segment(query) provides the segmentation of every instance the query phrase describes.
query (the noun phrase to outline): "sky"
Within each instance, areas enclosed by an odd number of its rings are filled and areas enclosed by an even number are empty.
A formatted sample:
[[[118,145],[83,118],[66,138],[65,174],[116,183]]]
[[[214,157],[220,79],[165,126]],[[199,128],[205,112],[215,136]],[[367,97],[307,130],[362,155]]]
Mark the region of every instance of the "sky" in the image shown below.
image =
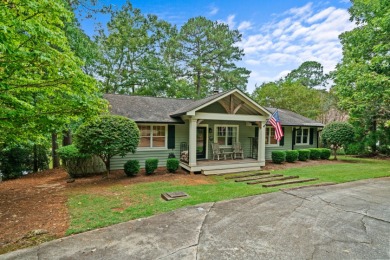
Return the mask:
[[[322,64],[326,73],[333,70],[342,57],[342,48],[338,37],[341,33],[354,29],[354,23],[350,22],[348,9],[352,4],[347,0],[311,1],[297,0],[291,1],[281,0],[218,0],[214,1],[198,0],[131,0],[133,7],[140,9],[143,14],[156,14],[159,18],[174,24],[179,28],[190,18],[198,16],[204,16],[208,19],[225,23],[229,25],[230,29],[238,29],[242,35],[242,39],[238,46],[244,50],[245,56],[237,65],[246,68],[251,71],[247,87],[247,92],[252,93],[256,86],[266,82],[273,81],[285,76],[292,70],[298,68],[304,61],[316,61]],[[82,27],[88,35],[93,35],[93,21],[82,21]],[[105,4],[112,4],[119,8],[125,1],[116,1],[100,0]],[[98,16],[97,21],[103,24],[107,23],[108,17]]]

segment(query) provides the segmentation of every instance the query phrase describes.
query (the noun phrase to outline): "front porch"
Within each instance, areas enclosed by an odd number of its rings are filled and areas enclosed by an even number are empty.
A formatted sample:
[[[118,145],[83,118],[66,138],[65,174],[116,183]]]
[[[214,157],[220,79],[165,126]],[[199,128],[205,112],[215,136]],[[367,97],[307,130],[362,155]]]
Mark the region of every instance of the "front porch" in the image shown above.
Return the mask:
[[[222,160],[198,160],[195,166],[191,166],[187,163],[182,161],[180,162],[180,166],[186,170],[190,172],[202,172],[202,174],[208,175],[228,173],[247,171],[251,171],[260,170],[261,166],[265,166],[265,162],[259,161],[256,159],[247,158],[243,159],[238,159],[232,160],[234,159]]]

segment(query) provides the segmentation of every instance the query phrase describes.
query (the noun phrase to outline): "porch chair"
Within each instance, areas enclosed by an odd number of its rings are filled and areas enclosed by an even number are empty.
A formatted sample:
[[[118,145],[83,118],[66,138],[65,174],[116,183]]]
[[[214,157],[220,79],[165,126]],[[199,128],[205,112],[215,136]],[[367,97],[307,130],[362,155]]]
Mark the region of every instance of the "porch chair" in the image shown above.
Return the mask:
[[[239,159],[244,159],[244,156],[242,147],[240,143],[238,142],[233,144],[233,151],[234,159],[241,158]]]
[[[216,157],[218,161],[219,159],[220,161],[220,155],[222,158],[223,154],[221,151],[218,143],[211,143],[213,154],[213,159],[215,160]]]

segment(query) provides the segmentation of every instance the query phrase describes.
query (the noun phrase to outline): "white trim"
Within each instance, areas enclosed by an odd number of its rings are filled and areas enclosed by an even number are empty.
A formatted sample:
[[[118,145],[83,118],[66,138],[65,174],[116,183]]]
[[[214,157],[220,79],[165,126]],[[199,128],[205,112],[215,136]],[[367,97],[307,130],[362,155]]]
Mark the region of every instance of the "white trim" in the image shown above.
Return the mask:
[[[213,142],[217,142],[218,140],[218,133],[217,128],[220,127],[236,127],[237,129],[237,134],[236,138],[237,138],[236,142],[239,142],[239,125],[223,124],[215,124],[214,127],[214,138]],[[230,148],[233,146],[231,145],[226,145],[226,140],[227,136],[226,134],[225,143],[224,145],[220,145],[221,148]]]
[[[295,134],[295,138],[294,143],[295,141],[295,146],[305,146],[310,145],[310,127],[299,127],[301,128],[297,128]],[[300,130],[302,131],[301,140],[302,142],[303,138],[303,130],[306,129],[308,130],[307,138],[307,142],[305,143],[301,142],[303,143],[298,143],[297,144],[296,139],[298,135],[297,136],[297,131]]]
[[[197,112],[195,117],[193,118],[197,119],[214,120],[239,121],[244,121],[251,122],[262,121],[266,121],[268,118],[264,116],[258,115],[249,115],[233,114],[215,113],[211,113]]]
[[[208,154],[209,150],[208,152],[209,140],[209,133],[208,124],[201,124],[196,127],[206,127],[206,155],[205,159],[208,159]]]
[[[244,101],[248,101],[247,104],[256,110],[259,110],[266,114],[265,118],[268,119],[272,114],[265,109],[250,98],[248,97],[242,92],[238,89],[234,89],[230,91],[221,96],[210,101],[194,109],[187,112],[186,111],[186,115],[190,115],[192,116],[197,115],[196,111],[197,111],[228,96],[232,94],[237,93],[242,97],[240,98],[239,96],[238,98]],[[264,120],[256,120],[259,121],[266,121]]]
[[[158,151],[169,150],[167,146],[168,140],[168,124],[154,124],[141,123],[137,124],[137,126],[138,128],[138,125],[143,126],[164,126],[165,128],[165,146],[163,147],[142,147],[138,146],[137,149],[137,151]],[[151,143],[152,145],[152,141],[153,135],[151,135]],[[151,130],[153,130],[152,128]]]

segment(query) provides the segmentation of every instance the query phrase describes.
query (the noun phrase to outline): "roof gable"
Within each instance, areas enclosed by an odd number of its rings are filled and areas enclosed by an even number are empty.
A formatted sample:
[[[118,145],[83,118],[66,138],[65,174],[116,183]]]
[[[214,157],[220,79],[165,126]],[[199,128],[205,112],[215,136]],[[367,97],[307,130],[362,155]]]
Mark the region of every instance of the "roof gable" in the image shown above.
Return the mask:
[[[269,111],[259,105],[250,98],[248,96],[238,89],[234,89],[232,90],[216,94],[200,100],[198,100],[174,112],[171,116],[190,115],[195,115],[195,112],[200,110],[217,102],[219,102],[225,109],[226,113],[237,113],[241,108],[241,113],[246,114],[260,114],[266,116],[270,116]]]

